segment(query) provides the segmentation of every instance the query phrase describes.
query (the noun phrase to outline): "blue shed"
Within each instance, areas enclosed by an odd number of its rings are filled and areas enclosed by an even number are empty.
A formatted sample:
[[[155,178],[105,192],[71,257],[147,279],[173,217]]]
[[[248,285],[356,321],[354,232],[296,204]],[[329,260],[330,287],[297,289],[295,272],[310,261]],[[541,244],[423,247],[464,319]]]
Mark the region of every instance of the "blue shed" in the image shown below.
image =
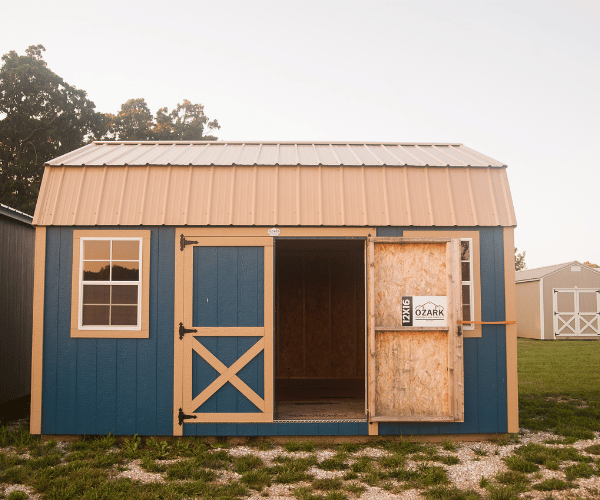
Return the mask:
[[[513,230],[516,224],[505,165],[461,144],[224,142],[95,142],[47,163],[33,222],[36,228],[31,431],[38,434],[80,434],[232,436],[485,435],[518,432],[514,258]]]

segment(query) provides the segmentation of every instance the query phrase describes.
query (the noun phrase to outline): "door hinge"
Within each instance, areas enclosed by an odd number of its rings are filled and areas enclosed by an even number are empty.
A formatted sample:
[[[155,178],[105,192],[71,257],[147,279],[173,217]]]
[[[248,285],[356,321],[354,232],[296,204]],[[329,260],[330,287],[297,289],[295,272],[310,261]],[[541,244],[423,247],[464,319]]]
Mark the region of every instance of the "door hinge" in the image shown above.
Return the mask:
[[[199,243],[196,241],[187,240],[185,239],[184,234],[181,234],[180,237],[180,250],[182,251],[184,250],[186,245],[195,244]]]
[[[180,427],[181,426],[182,426],[184,422],[184,420],[189,419],[195,419],[198,417],[195,415],[190,415],[184,414],[182,408],[180,408],[179,411],[178,418]]]
[[[184,323],[180,322],[179,327],[179,336],[180,340],[182,340],[185,334],[188,333],[196,333],[197,331],[197,329],[188,329],[184,328],[183,324]]]
[[[462,326],[460,325],[458,325],[457,331],[457,335],[460,336],[462,335]]]

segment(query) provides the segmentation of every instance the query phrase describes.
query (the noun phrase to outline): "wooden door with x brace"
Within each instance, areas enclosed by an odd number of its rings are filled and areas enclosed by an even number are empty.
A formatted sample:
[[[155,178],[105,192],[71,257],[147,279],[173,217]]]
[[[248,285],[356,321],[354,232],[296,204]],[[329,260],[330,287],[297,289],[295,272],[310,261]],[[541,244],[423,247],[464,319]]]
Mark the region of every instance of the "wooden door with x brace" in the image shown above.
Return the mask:
[[[239,238],[201,237],[191,229],[179,233],[176,264],[180,289],[176,291],[175,346],[174,435],[183,434],[183,424],[211,422],[273,422],[273,336],[273,237],[243,237]]]

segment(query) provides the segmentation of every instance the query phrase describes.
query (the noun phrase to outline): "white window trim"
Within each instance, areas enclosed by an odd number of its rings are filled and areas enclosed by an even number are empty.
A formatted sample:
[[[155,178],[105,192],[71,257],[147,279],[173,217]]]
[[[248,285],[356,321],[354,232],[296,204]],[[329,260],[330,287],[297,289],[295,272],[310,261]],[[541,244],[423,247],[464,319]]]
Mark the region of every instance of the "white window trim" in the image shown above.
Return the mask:
[[[143,237],[80,237],[79,282],[78,319],[78,329],[84,331],[105,330],[122,331],[141,331],[142,327],[142,314],[143,302],[142,293],[143,271]],[[117,285],[138,285],[137,310],[137,325],[82,325],[83,299],[83,289],[84,283],[83,279],[84,245],[84,241],[102,241],[139,241],[139,253],[138,260],[121,260],[124,262],[138,262],[139,272],[139,277],[138,281],[118,281]],[[114,282],[110,281],[86,281],[85,284],[96,285],[110,285]],[[112,264],[112,243],[110,261]],[[85,260],[93,262],[95,260]]]
[[[462,275],[461,278],[461,284],[468,284],[470,292],[469,304],[470,310],[470,317],[472,321],[475,320],[474,301],[474,285],[473,262],[473,238],[460,238],[461,242],[465,241],[469,242],[469,271],[470,281],[462,281]],[[463,324],[463,330],[475,330],[475,324]],[[462,272],[462,262],[463,262],[461,257],[461,274]],[[461,303],[461,308],[463,305]]]

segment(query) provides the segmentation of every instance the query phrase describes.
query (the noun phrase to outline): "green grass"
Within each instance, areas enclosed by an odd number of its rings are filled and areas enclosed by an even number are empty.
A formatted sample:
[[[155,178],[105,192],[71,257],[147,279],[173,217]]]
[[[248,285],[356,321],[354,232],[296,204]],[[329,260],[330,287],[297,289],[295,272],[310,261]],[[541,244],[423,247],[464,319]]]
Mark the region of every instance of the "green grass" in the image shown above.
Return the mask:
[[[600,343],[580,341],[539,341],[528,339],[518,339],[518,364],[520,425],[534,431],[552,431],[563,436],[579,439],[592,439],[594,431],[600,431],[600,372],[597,368],[600,363]]]

